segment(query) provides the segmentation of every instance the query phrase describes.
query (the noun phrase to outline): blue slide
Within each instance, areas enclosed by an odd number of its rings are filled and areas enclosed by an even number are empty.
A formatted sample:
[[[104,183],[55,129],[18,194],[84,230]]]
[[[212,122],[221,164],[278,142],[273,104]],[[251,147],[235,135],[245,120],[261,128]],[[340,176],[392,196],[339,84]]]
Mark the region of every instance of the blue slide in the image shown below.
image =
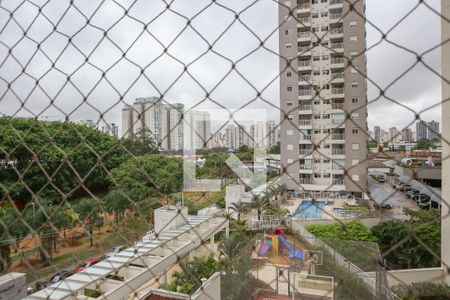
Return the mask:
[[[302,250],[295,250],[292,246],[283,236],[279,236],[279,240],[285,248],[289,250],[290,254],[289,255],[289,259],[298,258],[296,259],[304,260],[304,255]]]

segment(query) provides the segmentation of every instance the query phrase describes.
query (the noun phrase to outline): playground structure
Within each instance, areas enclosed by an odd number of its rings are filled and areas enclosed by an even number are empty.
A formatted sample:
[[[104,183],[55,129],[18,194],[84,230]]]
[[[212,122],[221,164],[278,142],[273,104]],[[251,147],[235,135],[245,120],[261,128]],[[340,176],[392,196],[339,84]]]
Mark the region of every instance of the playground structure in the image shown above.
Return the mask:
[[[258,252],[258,256],[263,257],[267,257],[271,255],[283,256],[284,250],[285,249],[289,252],[288,256],[289,260],[293,260],[297,259],[303,261],[304,259],[304,253],[302,249],[295,248],[288,240],[283,230],[279,228],[275,228],[274,230],[265,230],[263,243],[260,248]]]

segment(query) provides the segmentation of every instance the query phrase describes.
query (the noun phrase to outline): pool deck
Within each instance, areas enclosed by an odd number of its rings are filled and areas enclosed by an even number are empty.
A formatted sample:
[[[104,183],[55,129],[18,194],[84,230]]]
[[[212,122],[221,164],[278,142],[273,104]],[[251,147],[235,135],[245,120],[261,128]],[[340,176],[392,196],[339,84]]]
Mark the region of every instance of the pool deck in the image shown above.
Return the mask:
[[[348,199],[338,198],[324,198],[317,201],[329,202],[327,201],[332,201],[335,203],[332,205],[324,205],[323,209],[321,213],[321,220],[329,220],[339,218],[338,214],[335,213],[334,208],[343,208],[345,207],[345,203],[349,201]],[[300,198],[296,198],[291,200],[292,205],[289,206],[285,206],[289,211],[291,215],[295,215],[294,214],[302,202],[302,201],[307,200],[312,200],[310,199]]]

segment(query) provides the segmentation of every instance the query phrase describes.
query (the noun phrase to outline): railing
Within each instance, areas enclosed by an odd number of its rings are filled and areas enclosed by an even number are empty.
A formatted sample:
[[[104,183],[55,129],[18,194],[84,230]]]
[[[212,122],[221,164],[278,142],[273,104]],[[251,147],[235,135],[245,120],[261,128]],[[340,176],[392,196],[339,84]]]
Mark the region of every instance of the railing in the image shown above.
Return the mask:
[[[311,179],[306,179],[300,178],[299,181],[300,184],[313,184],[313,180]]]
[[[309,82],[311,80],[311,76],[309,75],[301,75],[299,78],[300,81],[304,81]]]
[[[345,149],[332,149],[332,154],[335,155],[345,155]]]
[[[298,34],[298,38],[307,38],[311,37],[311,36],[310,32],[302,32]]]
[[[299,67],[306,67],[310,66],[310,61],[299,61],[298,63]]]
[[[332,109],[344,109],[344,103],[332,103]]]
[[[311,120],[300,120],[299,123],[300,126],[307,126],[311,125]]]
[[[305,111],[313,109],[312,108],[312,106],[310,105],[301,105],[303,106],[299,106],[299,110]]]
[[[333,170],[344,170],[345,168],[344,166],[334,163],[333,162],[332,169]]]
[[[299,149],[299,154],[302,155],[311,155],[312,153],[312,149]]]
[[[300,10],[309,9],[311,7],[309,3],[307,3],[302,5],[301,5],[297,8]]]
[[[331,58],[331,64],[343,64],[344,62],[344,58]]]
[[[343,48],[343,43],[331,43],[330,46],[331,49],[339,49]]]
[[[334,20],[342,18],[342,13],[333,13],[335,14],[330,14],[330,19]]]
[[[303,141],[311,141],[311,135],[301,135],[301,136],[300,140]]]
[[[301,24],[304,23],[302,24],[309,23],[310,22],[310,18],[308,17],[304,18],[300,18],[298,19],[300,24]]]
[[[316,237],[308,231],[300,224],[291,218],[287,223],[290,228],[308,241],[311,245],[319,248],[323,248],[333,259],[335,264],[339,265],[347,270],[351,274],[361,279],[364,283],[367,288],[375,297],[375,298],[379,299],[377,290],[379,287],[376,280],[371,276],[359,268],[339,253],[334,249],[324,242]],[[390,291],[386,285],[381,288],[386,289],[387,293],[387,299],[401,299]]]
[[[344,88],[333,88],[332,90],[332,94],[344,94]]]
[[[335,73],[337,74],[332,74],[331,76],[332,80],[337,79],[344,79],[345,76],[344,73]]]
[[[330,5],[338,4],[342,4],[343,2],[343,0],[330,0]]]
[[[299,47],[298,49],[299,53],[303,53],[307,52],[311,50],[311,47]]]
[[[333,179],[332,182],[333,185],[344,185],[344,180],[342,179]]]
[[[345,134],[333,134],[332,137],[333,140],[345,140]]]
[[[330,30],[330,34],[338,34],[343,33],[343,27],[338,27],[340,28],[333,28]]]
[[[312,91],[310,90],[299,90],[299,96],[308,96],[312,95]]]
[[[310,165],[299,165],[299,169],[302,170],[312,170],[312,166]]]

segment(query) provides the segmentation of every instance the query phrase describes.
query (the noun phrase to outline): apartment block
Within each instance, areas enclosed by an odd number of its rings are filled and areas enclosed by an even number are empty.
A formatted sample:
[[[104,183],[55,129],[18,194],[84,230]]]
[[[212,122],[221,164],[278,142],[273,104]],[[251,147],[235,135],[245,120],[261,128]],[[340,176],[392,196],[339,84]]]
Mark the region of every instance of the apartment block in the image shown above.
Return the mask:
[[[423,121],[418,121],[416,124],[416,137],[417,141],[420,141],[422,139],[426,139],[428,136],[428,131],[427,122]]]
[[[279,36],[280,58],[280,89],[281,125],[280,129],[281,147],[281,161],[284,168],[282,180],[293,194],[308,191],[352,192],[359,197],[366,190],[367,172],[366,158],[367,154],[367,110],[365,2],[357,0],[281,0],[279,7],[280,32]]]
[[[440,133],[439,135],[440,126],[439,122],[437,122],[433,120],[434,121],[428,122],[428,133],[427,131],[428,139],[432,140],[439,139],[440,139]]]
[[[102,132],[106,133],[113,137],[118,138],[119,134],[119,128],[117,124],[113,123],[106,123],[106,124],[102,126]]]

